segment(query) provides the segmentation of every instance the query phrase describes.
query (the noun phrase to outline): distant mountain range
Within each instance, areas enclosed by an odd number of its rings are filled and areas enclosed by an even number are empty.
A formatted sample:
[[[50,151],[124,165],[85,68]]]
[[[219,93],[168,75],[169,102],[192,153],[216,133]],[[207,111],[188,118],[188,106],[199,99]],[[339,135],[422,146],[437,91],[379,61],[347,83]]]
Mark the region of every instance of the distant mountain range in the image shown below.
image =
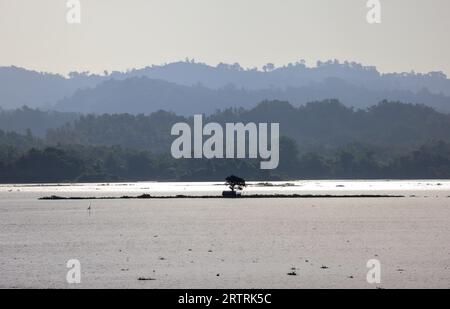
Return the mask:
[[[263,100],[286,100],[297,106],[313,101],[327,99],[337,99],[349,106],[364,108],[385,100],[424,104],[443,112],[450,112],[450,80],[442,72],[434,72],[426,74],[406,73],[381,74],[373,67],[366,67],[356,63],[340,63],[336,61],[319,62],[316,67],[308,67],[302,62],[276,68],[272,65],[265,66],[263,71],[252,69],[244,69],[238,64],[231,65],[221,64],[215,67],[190,61],[132,70],[124,73],[114,72],[103,75],[92,75],[85,73],[71,73],[68,78],[55,74],[40,73],[16,67],[0,67],[0,107],[4,109],[12,109],[26,105],[45,109],[86,113],[149,113],[162,109],[182,114],[211,113],[218,109],[233,107],[251,108]]]

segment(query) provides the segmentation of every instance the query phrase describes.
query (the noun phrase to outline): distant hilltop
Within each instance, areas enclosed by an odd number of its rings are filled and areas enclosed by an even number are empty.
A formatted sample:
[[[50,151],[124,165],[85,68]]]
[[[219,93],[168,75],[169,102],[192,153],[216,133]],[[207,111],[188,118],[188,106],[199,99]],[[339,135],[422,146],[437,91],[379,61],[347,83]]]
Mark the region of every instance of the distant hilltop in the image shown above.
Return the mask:
[[[216,110],[231,107],[252,107],[262,100],[286,100],[295,105],[301,105],[311,101],[327,99],[338,99],[349,106],[364,108],[375,104],[383,100],[389,100],[423,104],[444,112],[450,112],[450,81],[443,72],[417,73],[396,73],[382,74],[374,67],[352,62],[340,62],[336,60],[320,62],[314,67],[308,67],[303,60],[280,67],[269,63],[260,70],[243,68],[238,64],[221,64],[213,66],[191,60],[186,61],[130,70],[126,72],[107,72],[103,75],[72,72],[67,78],[61,75],[32,71],[16,67],[0,67],[0,107],[4,109],[13,109],[26,105],[30,107],[64,111],[97,113],[128,112],[133,114],[142,113],[150,113],[162,108],[178,113],[189,114],[196,112],[212,113]]]

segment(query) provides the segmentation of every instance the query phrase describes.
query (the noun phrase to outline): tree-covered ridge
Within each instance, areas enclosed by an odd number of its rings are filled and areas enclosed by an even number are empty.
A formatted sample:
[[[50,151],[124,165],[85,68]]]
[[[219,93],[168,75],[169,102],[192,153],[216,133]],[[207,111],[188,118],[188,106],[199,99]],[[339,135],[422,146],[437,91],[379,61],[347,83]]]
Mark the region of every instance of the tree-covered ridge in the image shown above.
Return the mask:
[[[332,77],[302,85],[296,85],[284,87],[271,87],[260,89],[250,89],[238,87],[233,84],[228,84],[216,89],[208,88],[202,84],[182,85],[164,80],[152,79],[145,77],[134,77],[123,80],[108,80],[92,88],[83,89],[79,90],[71,96],[60,100],[53,108],[60,111],[97,114],[112,113],[148,114],[161,109],[174,112],[181,115],[191,115],[197,113],[211,114],[217,109],[240,107],[248,109],[252,108],[263,100],[281,100],[288,101],[296,107],[312,101],[319,101],[331,98],[337,98],[347,106],[359,108],[366,108],[384,99],[396,101],[425,104],[439,111],[450,112],[450,96],[446,96],[441,93],[431,93],[426,87],[415,93],[409,90],[368,88],[358,84],[353,84],[341,79]]]
[[[238,171],[240,176],[250,180],[285,179],[325,179],[348,178],[362,179],[385,178],[450,178],[450,115],[439,113],[432,109],[424,106],[385,101],[366,110],[359,110],[347,107],[335,100],[327,100],[295,107],[286,102],[266,101],[251,110],[239,109],[227,109],[206,117],[204,122],[279,122],[282,136],[280,143],[280,166],[272,171],[259,170],[259,160],[196,159],[174,160],[169,153],[170,145],[174,137],[170,135],[171,126],[177,122],[192,122],[192,117],[183,117],[169,112],[161,111],[147,115],[114,114],[90,115],[58,114],[27,109],[8,112],[8,121],[17,125],[23,130],[28,122],[31,128],[22,133],[0,131],[0,182],[120,181],[153,180],[219,180]],[[59,128],[49,129],[45,137],[37,138],[33,129],[39,130],[43,118],[54,123],[62,122],[69,117],[75,118]]]
[[[125,72],[105,72],[101,76],[87,72],[72,72],[66,77],[60,75],[38,72],[15,67],[0,67],[0,108],[15,108],[25,105],[36,107],[52,107],[59,101],[72,96],[78,91],[89,88],[95,88],[101,84],[110,80],[120,81],[143,77],[189,87],[202,84],[209,91],[227,88],[227,85],[234,85],[235,89],[242,89],[258,94],[257,101],[273,98],[288,100],[295,104],[299,101],[305,102],[333,97],[358,107],[369,106],[383,99],[422,103],[439,108],[448,108],[450,92],[450,79],[442,72],[417,73],[413,72],[406,73],[402,72],[385,74],[380,73],[375,67],[347,61],[329,60],[324,62],[318,61],[315,66],[307,66],[303,60],[277,67],[270,62],[261,69],[253,68],[243,68],[239,63],[229,64],[222,63],[214,66],[186,59],[186,61],[132,69]],[[220,95],[238,95],[242,99],[247,98],[244,92],[222,91]],[[272,89],[291,89],[283,95],[282,91],[273,92]],[[154,91],[164,93],[164,88],[155,87]],[[146,111],[125,110],[121,112],[137,113]],[[186,89],[182,87],[175,91],[181,95]],[[196,102],[191,101],[187,105],[193,106]],[[112,110],[102,112],[115,112]]]
[[[0,107],[0,130],[7,131],[13,131],[19,133],[25,134],[28,130],[32,131],[33,135],[44,137],[47,131],[52,128],[57,128],[62,126],[67,123],[77,119],[79,115],[74,113],[64,113],[52,111],[45,111],[37,109],[33,109],[26,106],[20,107],[22,108],[11,110],[2,110]]]
[[[296,142],[301,153],[312,151],[323,153],[352,142],[365,143],[381,148],[389,148],[390,152],[411,149],[432,140],[450,141],[450,115],[440,113],[426,106],[383,101],[377,105],[364,110],[347,107],[335,100],[327,100],[310,103],[296,108],[287,102],[275,101],[264,101],[251,110],[239,109],[227,109],[206,117],[204,122],[217,122],[223,124],[227,122],[256,122],[279,122],[281,134],[292,139]],[[111,114],[97,115],[85,115],[62,127],[49,130],[47,136],[48,143],[56,143],[110,146],[119,145],[126,148],[149,151],[155,153],[168,152],[173,139],[169,132],[173,124],[179,122],[192,122],[192,117],[182,117],[168,112],[161,111],[148,115]]]

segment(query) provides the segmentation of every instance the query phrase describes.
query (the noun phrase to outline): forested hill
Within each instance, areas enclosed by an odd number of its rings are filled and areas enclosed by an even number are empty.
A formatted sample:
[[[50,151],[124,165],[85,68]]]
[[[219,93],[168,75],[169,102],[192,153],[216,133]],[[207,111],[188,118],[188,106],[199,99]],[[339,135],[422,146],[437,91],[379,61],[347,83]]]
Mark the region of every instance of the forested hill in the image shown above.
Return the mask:
[[[347,107],[337,101],[328,100],[295,107],[284,101],[265,101],[250,109],[227,109],[206,117],[203,123],[212,122],[279,122],[282,137],[280,143],[280,164],[277,169],[269,171],[259,170],[259,160],[174,160],[169,153],[174,137],[170,135],[172,124],[179,122],[192,122],[192,117],[184,117],[165,111],[161,111],[147,115],[113,114],[95,115],[82,115],[46,112],[24,108],[19,110],[0,113],[0,119],[8,119],[8,123],[0,122],[0,182],[124,181],[147,180],[220,180],[232,173],[254,180],[282,179],[393,178],[450,178],[450,115],[437,112],[429,107],[395,102],[382,102],[372,107],[362,110]],[[49,130],[39,137],[35,132],[42,132],[44,121]],[[8,132],[17,127],[20,133]]]
[[[213,66],[189,60],[161,65],[155,65],[140,69],[132,69],[125,72],[105,72],[100,75],[87,72],[72,72],[66,76],[35,71],[14,67],[0,67],[0,108],[7,109],[19,108],[24,105],[50,109],[57,108],[62,111],[109,113],[116,112],[139,113],[149,113],[155,111],[162,106],[177,113],[185,113],[190,106],[195,112],[206,106],[205,112],[214,112],[215,108],[221,109],[232,106],[252,107],[264,99],[288,100],[294,105],[303,104],[310,101],[337,98],[347,105],[361,108],[373,105],[384,99],[405,102],[425,104],[441,111],[450,111],[450,80],[443,72],[415,73],[396,73],[382,74],[374,67],[352,62],[341,62],[334,60],[323,62],[318,61],[315,66],[307,66],[302,60],[279,67],[269,63],[261,69],[245,68],[238,64],[220,64]],[[124,92],[128,96],[120,96]],[[185,98],[180,102],[179,97]]]
[[[350,108],[333,99],[320,102],[313,102],[297,108],[287,102],[275,101],[266,101],[249,110],[241,109],[227,109],[206,117],[204,121],[224,123],[229,122],[276,122],[280,123],[281,134],[294,140],[298,144],[300,151],[326,151],[353,142],[365,143],[375,146],[389,148],[393,150],[415,147],[431,140],[439,140],[450,141],[450,115],[439,113],[432,109],[421,105],[404,104],[396,102],[383,102],[364,110]],[[171,142],[170,129],[175,122],[191,122],[192,118],[181,117],[169,112],[160,111],[147,116],[123,114],[107,115],[85,115],[64,127],[48,130],[48,141],[52,143],[74,143],[86,145],[101,145],[105,146],[120,145],[124,147],[161,153],[169,151]]]
[[[256,122],[279,122],[282,135],[295,139],[301,152],[312,150],[325,151],[354,141],[394,149],[400,149],[420,145],[431,140],[450,141],[450,115],[437,112],[427,106],[384,101],[367,109],[356,109],[347,107],[335,100],[327,100],[296,107],[285,101],[265,101],[250,109],[226,109],[205,117],[204,122]],[[95,115],[83,115],[71,113],[60,113],[49,111],[43,111],[27,108],[12,111],[0,111],[0,130],[32,135],[43,139],[50,144],[73,144],[110,146],[117,145],[127,148],[150,151],[156,153],[163,153],[169,151],[171,142],[170,129],[175,122],[191,122],[193,117],[185,117],[161,110],[149,115],[111,114]]]
[[[358,84],[353,84],[339,78],[327,78],[322,81],[282,88],[271,87],[264,89],[253,89],[239,88],[231,84],[216,89],[212,89],[200,84],[188,86],[144,77],[136,77],[123,80],[108,80],[93,88],[79,90],[73,95],[59,101],[51,108],[59,111],[100,114],[107,113],[125,113],[136,114],[143,113],[148,114],[163,109],[183,115],[191,115],[195,113],[213,114],[217,109],[223,109],[233,107],[243,107],[249,109],[254,107],[263,100],[281,100],[288,101],[295,106],[300,106],[312,101],[323,100],[330,98],[337,98],[347,106],[358,108],[366,108],[385,99],[404,102],[425,104],[443,112],[450,112],[450,96],[446,96],[441,93],[434,94],[424,88],[417,92],[413,92],[409,90],[368,88]]]
[[[75,113],[63,113],[51,111],[44,111],[37,109],[33,109],[25,106],[18,109],[10,110],[4,110],[0,109],[0,130],[6,131],[10,131],[18,133],[26,134],[29,129],[34,136],[45,137],[48,130],[60,127],[67,123],[72,122],[80,116]]]

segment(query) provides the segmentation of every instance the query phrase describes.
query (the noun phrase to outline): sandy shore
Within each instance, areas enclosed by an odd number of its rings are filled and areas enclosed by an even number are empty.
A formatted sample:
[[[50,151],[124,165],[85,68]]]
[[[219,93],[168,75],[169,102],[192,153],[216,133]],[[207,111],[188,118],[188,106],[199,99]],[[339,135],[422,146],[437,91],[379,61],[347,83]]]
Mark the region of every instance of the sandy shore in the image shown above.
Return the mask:
[[[36,201],[37,197],[0,198],[0,288],[259,288],[450,288],[450,199],[446,197],[411,197],[399,199],[318,199],[224,200],[220,199],[204,200],[131,200],[93,201],[90,214],[87,209],[89,201]],[[77,258],[81,263],[82,282],[78,285],[69,285],[66,281],[66,261]],[[370,285],[366,282],[367,260],[376,258],[381,262],[381,284]],[[287,276],[293,267],[298,276]],[[149,281],[139,281],[139,277],[156,279]]]

